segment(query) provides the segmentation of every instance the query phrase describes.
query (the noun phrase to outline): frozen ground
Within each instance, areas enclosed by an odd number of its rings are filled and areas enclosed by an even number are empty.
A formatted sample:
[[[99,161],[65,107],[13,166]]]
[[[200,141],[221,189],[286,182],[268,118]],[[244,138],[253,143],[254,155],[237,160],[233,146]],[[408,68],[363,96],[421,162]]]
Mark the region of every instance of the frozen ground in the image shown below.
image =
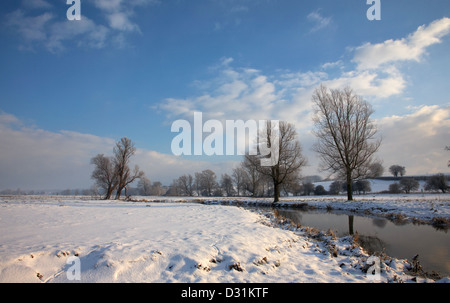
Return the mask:
[[[45,197],[0,197],[0,282],[213,282],[407,282],[412,281],[433,282],[429,279],[413,277],[408,270],[412,267],[404,260],[381,258],[380,263],[381,276],[378,278],[365,273],[372,263],[367,262],[368,255],[354,245],[350,237],[334,239],[332,235],[319,234],[320,242],[308,237],[309,230],[293,228],[264,215],[240,208],[220,205],[207,205],[190,202],[178,203],[175,198],[168,200],[172,203],[83,200],[79,198]],[[412,207],[408,212],[417,211],[422,214],[432,203],[440,216],[448,216],[449,199],[436,203],[428,200],[419,202],[413,199],[399,202],[404,207],[407,203],[428,205]],[[72,274],[76,264],[80,265],[80,280],[69,280],[67,273]],[[273,227],[282,224],[285,228]],[[379,203],[390,199],[381,199]]]

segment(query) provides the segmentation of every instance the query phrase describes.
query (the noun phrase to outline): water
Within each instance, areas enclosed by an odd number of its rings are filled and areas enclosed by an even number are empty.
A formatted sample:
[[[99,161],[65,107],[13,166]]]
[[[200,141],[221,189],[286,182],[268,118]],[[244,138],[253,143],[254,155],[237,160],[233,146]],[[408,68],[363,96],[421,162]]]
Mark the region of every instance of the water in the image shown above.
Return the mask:
[[[387,255],[395,258],[411,260],[413,256],[419,254],[419,260],[424,270],[430,272],[435,271],[444,276],[450,276],[450,235],[447,230],[437,229],[429,225],[415,225],[411,223],[401,224],[396,224],[384,218],[372,218],[347,214],[341,214],[329,212],[277,209],[278,213],[298,224],[305,226],[314,227],[325,231],[329,229],[335,231],[337,236],[341,237],[358,232],[363,247],[371,253],[384,251]]]

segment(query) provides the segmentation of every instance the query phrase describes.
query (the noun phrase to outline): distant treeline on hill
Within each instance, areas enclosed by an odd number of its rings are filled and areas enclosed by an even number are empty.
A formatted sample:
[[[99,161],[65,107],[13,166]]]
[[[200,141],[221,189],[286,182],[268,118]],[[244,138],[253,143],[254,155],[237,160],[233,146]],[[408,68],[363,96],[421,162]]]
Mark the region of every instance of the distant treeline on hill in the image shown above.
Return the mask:
[[[384,176],[372,178],[376,180],[393,181],[398,181],[404,178],[412,178],[418,181],[426,181],[430,179],[430,178],[435,175],[414,175],[410,176],[400,176],[396,177],[392,176]],[[450,179],[450,174],[444,174],[449,181]]]
[[[189,176],[183,176],[177,179],[169,186],[162,185],[160,181],[152,182],[144,177],[139,182],[136,187],[128,187],[127,192],[128,196],[234,196],[243,196],[266,197],[271,196],[273,189],[267,180],[259,180],[263,188],[260,192],[253,193],[249,191],[248,185],[242,186],[237,186],[235,173],[231,176],[224,174],[221,179],[217,181],[214,172],[208,171],[212,174],[206,179],[214,182],[209,194],[203,187],[201,177],[202,173],[197,173],[195,177],[190,177],[190,182],[186,183]],[[449,188],[450,174],[439,174],[435,175],[419,175],[398,177],[388,176],[371,178],[368,180],[376,180],[392,182],[389,188],[384,189],[379,193],[397,193],[418,191],[419,187],[418,181],[427,182],[423,190],[430,191],[439,191],[446,192]],[[346,192],[345,182],[338,180],[324,180],[319,176],[306,176],[294,182],[289,183],[284,187],[280,195],[285,196],[334,195]],[[4,196],[8,195],[47,195],[78,196],[89,196],[98,198],[105,194],[103,191],[95,186],[87,189],[43,190],[32,190],[8,189],[0,190],[0,195]],[[364,194],[372,192],[371,183],[366,180],[355,180],[353,186],[353,192]],[[438,178],[433,181],[438,175],[445,176],[444,180]],[[189,192],[185,191],[185,187],[190,188]],[[186,184],[180,182],[184,180]],[[240,187],[240,191],[236,190]]]

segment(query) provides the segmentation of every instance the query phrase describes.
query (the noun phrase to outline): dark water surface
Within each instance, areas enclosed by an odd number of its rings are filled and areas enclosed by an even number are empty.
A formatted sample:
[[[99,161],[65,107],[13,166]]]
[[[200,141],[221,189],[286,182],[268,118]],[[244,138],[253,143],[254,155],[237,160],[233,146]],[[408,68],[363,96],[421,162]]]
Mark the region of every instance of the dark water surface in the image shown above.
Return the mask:
[[[395,224],[390,220],[382,218],[372,218],[354,215],[320,211],[311,211],[284,209],[277,209],[278,214],[290,219],[294,222],[305,226],[314,227],[324,231],[330,229],[336,232],[336,235],[340,237],[358,232],[363,247],[371,253],[384,251],[387,255],[395,258],[411,260],[415,255],[419,254],[419,260],[424,270],[430,272],[435,271],[444,276],[450,276],[450,235],[448,230],[438,229],[429,225],[415,225],[411,223],[401,224]]]

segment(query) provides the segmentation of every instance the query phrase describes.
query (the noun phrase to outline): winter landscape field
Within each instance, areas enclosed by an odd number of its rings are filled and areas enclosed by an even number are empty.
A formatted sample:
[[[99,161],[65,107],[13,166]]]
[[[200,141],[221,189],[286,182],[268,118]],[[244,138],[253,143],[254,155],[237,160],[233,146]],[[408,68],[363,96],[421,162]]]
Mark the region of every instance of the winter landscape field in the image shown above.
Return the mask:
[[[142,298],[149,301],[178,299],[263,298],[268,302],[287,302],[274,294],[275,285],[294,285],[295,296],[287,294],[287,300],[321,300],[327,291],[301,293],[299,284],[338,285],[343,288],[331,293],[333,300],[393,300],[384,291],[352,292],[343,285],[375,287],[412,285],[412,291],[401,291],[415,297],[420,287],[434,287],[424,298],[432,301],[438,287],[447,291],[450,278],[450,121],[449,75],[450,65],[450,0],[356,0],[352,1],[244,0],[93,0],[89,1],[9,0],[0,4],[0,283],[18,301],[25,287],[43,289],[63,285],[73,289],[65,296],[46,296],[31,290],[32,300],[94,300],[89,292],[82,298],[74,289],[82,284],[113,284],[113,297],[124,283],[143,284],[151,288]],[[158,292],[160,287],[166,290],[165,296]],[[237,288],[222,289],[233,283]]]
[[[414,270],[414,263],[410,260],[379,256],[379,272],[369,270],[373,264],[367,262],[370,255],[359,246],[352,236],[337,237],[330,231],[319,232],[305,226],[296,226],[281,218],[277,218],[264,211],[258,211],[222,204],[260,204],[268,201],[247,198],[215,199],[148,197],[137,197],[132,201],[107,201],[76,197],[52,196],[2,196],[0,200],[0,228],[3,232],[0,236],[0,282],[28,282],[32,283],[55,282],[207,282],[212,283],[235,282],[273,283],[284,282],[415,282],[450,282],[449,277],[442,276],[437,279]],[[387,196],[367,196],[351,203],[337,197],[285,199],[285,204],[305,203],[320,208],[330,207],[349,211],[355,208],[377,215],[400,214],[406,219],[415,218],[425,224],[432,224],[433,218],[450,219],[450,195],[414,195],[405,197]]]

